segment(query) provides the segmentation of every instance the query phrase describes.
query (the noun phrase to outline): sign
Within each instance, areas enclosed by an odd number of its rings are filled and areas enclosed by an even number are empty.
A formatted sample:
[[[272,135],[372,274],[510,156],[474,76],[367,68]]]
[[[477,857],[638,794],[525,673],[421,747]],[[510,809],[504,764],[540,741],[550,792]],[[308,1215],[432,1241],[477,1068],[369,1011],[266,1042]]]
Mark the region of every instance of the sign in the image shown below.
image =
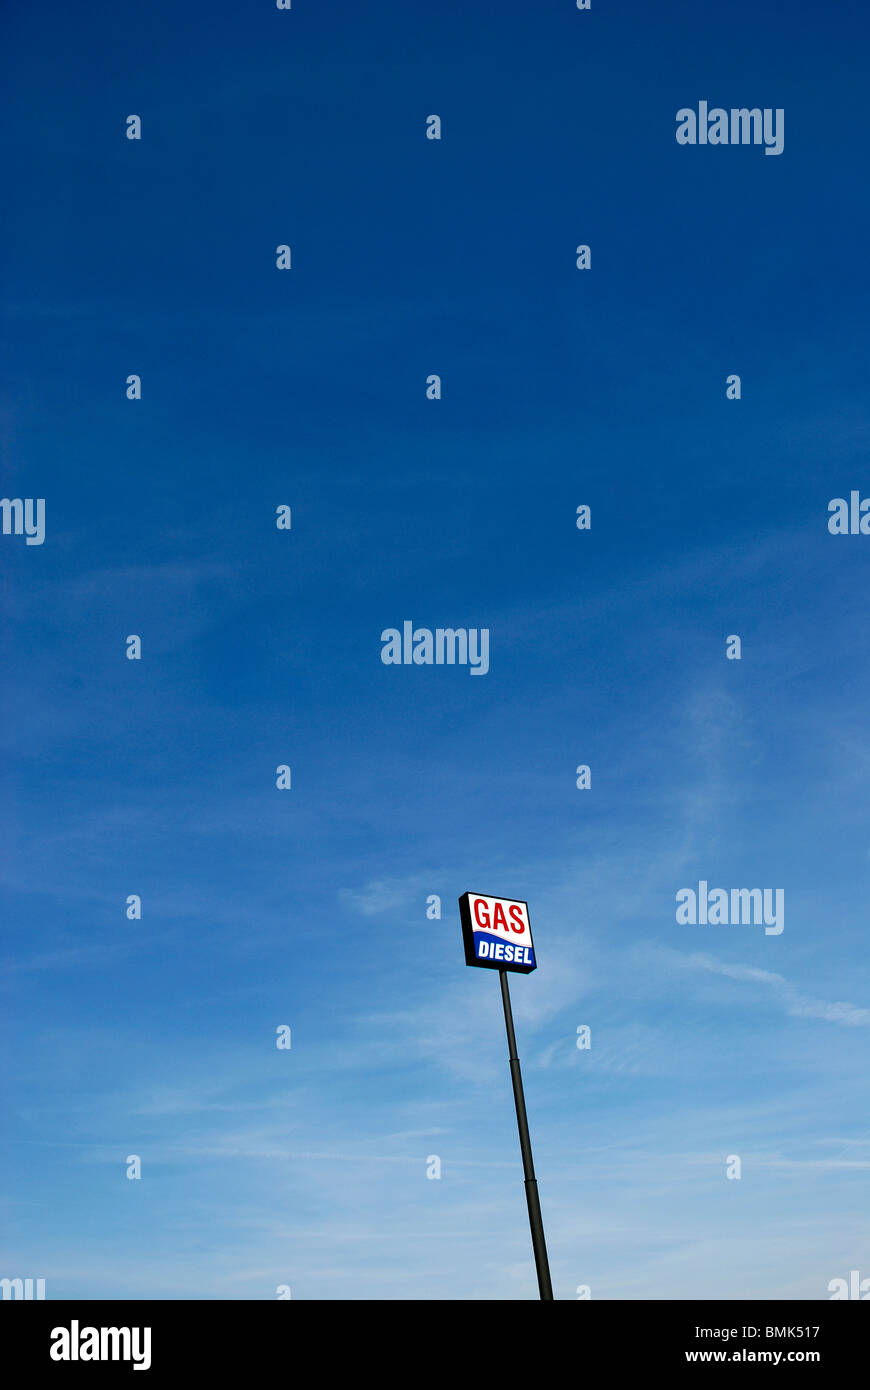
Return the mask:
[[[522,901],[465,892],[459,899],[466,964],[501,970],[529,973],[536,968],[527,903]]]

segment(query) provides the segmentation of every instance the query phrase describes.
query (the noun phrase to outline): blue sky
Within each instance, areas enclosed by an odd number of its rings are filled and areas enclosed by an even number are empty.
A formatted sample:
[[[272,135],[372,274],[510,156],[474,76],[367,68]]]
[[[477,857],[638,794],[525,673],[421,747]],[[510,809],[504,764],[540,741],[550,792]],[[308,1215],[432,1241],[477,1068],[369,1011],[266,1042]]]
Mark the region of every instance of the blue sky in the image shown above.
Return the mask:
[[[464,965],[455,898],[468,889],[528,899],[540,969],[513,981],[514,1008],[556,1298],[621,1298],[826,1298],[830,1279],[870,1271],[867,964],[870,538],[828,534],[828,500],[869,488],[867,389],[866,15],[861,6],[770,5],[521,4],[260,4],[34,7],[12,0],[3,19],[6,188],[2,431],[4,495],[46,498],[45,544],[2,535],[3,691],[3,1276],[46,1278],[48,1297],[272,1299],[282,1283],[299,1299],[527,1299],[536,1293],[497,979]],[[785,109],[785,150],[677,146],[674,113],[699,102]],[[379,634],[403,623],[490,629],[490,671],[382,665]],[[785,889],[785,930],[676,924],[675,892],[698,883]],[[442,375],[443,400],[425,399],[428,374]],[[742,1156],[742,1180],[725,1180],[727,1154]],[[142,401],[125,399],[128,374],[142,375]],[[724,399],[730,372],[742,375],[742,400]],[[129,113],[142,116],[142,141],[124,138]],[[124,917],[129,893],[142,895],[142,921]],[[142,635],[142,661],[124,658],[130,633]],[[424,138],[430,112],[443,119],[441,142]],[[592,270],[574,267],[579,242],[592,246]],[[592,766],[592,790],[575,788],[577,764]],[[292,506],[292,531],[274,528],[280,503]],[[442,920],[426,920],[427,895],[442,896]],[[292,1050],[274,1048],[279,1024],[291,1025]],[[292,271],[274,266],[281,243],[292,245]],[[730,633],[743,641],[741,661],[724,659]],[[294,785],[278,792],[274,769],[287,763]],[[125,1178],[130,1153],[142,1156],[142,1180]],[[581,503],[592,506],[592,530],[575,529]]]

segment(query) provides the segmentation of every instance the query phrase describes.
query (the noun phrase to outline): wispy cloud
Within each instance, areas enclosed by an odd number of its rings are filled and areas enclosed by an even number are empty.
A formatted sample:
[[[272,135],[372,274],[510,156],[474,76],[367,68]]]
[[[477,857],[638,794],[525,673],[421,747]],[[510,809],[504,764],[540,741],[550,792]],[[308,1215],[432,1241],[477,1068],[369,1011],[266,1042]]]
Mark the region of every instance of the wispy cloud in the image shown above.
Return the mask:
[[[724,962],[704,953],[694,953],[684,957],[673,951],[674,961],[686,969],[703,970],[735,980],[768,986],[788,1015],[818,1019],[853,1027],[870,1025],[870,1010],[847,1002],[822,1000],[804,994],[780,974],[752,967]]]

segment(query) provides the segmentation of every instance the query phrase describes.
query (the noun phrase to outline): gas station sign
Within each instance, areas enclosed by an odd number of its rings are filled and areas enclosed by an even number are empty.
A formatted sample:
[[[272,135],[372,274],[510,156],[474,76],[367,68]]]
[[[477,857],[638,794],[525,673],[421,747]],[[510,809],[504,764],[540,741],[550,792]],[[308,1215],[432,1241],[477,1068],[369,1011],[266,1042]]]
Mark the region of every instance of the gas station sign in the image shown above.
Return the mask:
[[[536,966],[527,902],[466,892],[459,900],[460,917],[467,965],[525,973],[530,973]]]

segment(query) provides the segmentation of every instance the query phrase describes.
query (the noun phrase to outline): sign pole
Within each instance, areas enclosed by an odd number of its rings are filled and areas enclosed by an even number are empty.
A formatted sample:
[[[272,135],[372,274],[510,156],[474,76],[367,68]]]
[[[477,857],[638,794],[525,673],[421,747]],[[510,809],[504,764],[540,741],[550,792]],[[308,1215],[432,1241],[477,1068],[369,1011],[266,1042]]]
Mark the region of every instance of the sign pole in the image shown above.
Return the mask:
[[[507,971],[499,970],[509,1053],[509,1059],[525,1181],[525,1187],[540,1299],[544,1301],[553,1301],[553,1295],[543,1226],[531,1147],[520,1067],[517,1051],[508,984]]]

